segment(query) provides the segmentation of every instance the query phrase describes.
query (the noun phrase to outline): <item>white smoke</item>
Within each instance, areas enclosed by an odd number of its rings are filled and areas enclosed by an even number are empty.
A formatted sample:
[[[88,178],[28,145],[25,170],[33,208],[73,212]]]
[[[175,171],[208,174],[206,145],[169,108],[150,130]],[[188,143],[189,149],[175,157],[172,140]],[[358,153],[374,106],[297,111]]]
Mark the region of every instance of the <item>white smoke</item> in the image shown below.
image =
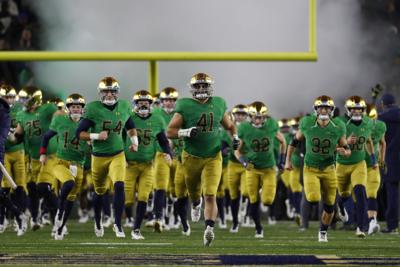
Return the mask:
[[[133,0],[82,0],[77,4],[67,0],[40,0],[33,3],[41,19],[45,34],[41,37],[45,49],[65,51],[308,51],[308,0],[253,0],[249,1],[235,0],[149,0],[145,1]],[[368,36],[361,31],[359,1],[329,0],[319,0],[318,8],[317,50],[319,54],[319,62],[159,62],[159,87],[174,86],[184,95],[188,95],[187,82],[195,72],[207,72],[215,78],[214,94],[224,97],[230,107],[238,103],[249,103],[256,100],[265,101],[272,115],[277,117],[297,115],[300,111],[309,112],[314,98],[325,93],[335,98],[337,106],[343,106],[343,98],[358,93],[367,97],[368,88],[383,78],[378,65],[364,57],[363,51],[368,47]],[[96,87],[99,80],[105,76],[115,76],[122,84],[122,97],[130,98],[134,91],[148,88],[148,64],[144,62],[53,62],[35,64],[35,72],[39,83],[64,91],[64,95],[78,91],[91,100],[97,97]]]

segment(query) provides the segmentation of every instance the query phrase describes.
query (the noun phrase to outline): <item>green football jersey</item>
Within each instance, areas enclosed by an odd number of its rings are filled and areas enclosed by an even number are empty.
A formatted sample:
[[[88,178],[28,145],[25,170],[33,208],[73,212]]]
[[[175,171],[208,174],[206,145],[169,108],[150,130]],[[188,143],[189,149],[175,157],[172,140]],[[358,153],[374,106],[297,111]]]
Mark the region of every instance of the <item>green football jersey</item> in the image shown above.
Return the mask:
[[[232,141],[230,136],[228,132],[222,127],[220,129],[221,138],[221,142],[225,142],[228,146],[228,150],[226,155],[223,155],[223,166],[226,166],[228,162],[230,153],[232,149]]]
[[[322,169],[335,163],[335,153],[337,145],[341,137],[345,135],[346,131],[345,125],[339,118],[334,118],[324,127],[320,127],[317,122],[317,117],[314,115],[310,115],[302,118],[300,122],[300,129],[305,137],[306,147],[306,151],[304,160],[304,164],[307,166]]]
[[[372,120],[366,116],[364,116],[359,126],[351,122],[349,118],[340,115],[339,119],[343,121],[346,125],[346,138],[353,134],[357,137],[357,143],[349,145],[351,152],[351,157],[344,157],[338,154],[337,157],[337,162],[341,164],[348,165],[355,164],[364,160],[366,156],[366,148],[365,148],[367,141],[371,135],[372,129]]]
[[[197,135],[191,138],[184,138],[184,150],[190,154],[201,158],[214,157],[221,149],[221,142],[219,129],[221,121],[222,121],[227,108],[225,100],[220,97],[215,96],[208,99],[207,103],[203,103],[191,98],[182,98],[177,101],[176,106],[176,112],[182,115],[183,122],[182,129],[185,129],[193,127],[197,127],[198,131]]]
[[[371,136],[374,146],[374,152],[376,156],[377,160],[378,159],[379,147],[379,143],[382,138],[383,137],[384,137],[386,130],[386,126],[385,122],[378,120],[372,120],[372,129]],[[370,155],[367,152],[366,155],[365,159],[368,167],[372,167],[372,164]]]
[[[54,116],[50,125],[50,129],[58,134],[56,136],[58,140],[57,150],[56,154],[58,158],[65,160],[72,161],[82,164],[84,163],[84,154],[86,149],[87,143],[84,141],[78,139],[75,135],[79,122],[72,121],[68,115],[57,115],[59,116]],[[54,136],[52,139],[56,139]]]
[[[159,133],[165,131],[165,125],[164,121],[161,117],[152,115],[144,119],[137,115],[133,113],[132,118],[135,124],[138,135],[139,141],[139,146],[137,152],[132,152],[128,150],[131,145],[131,141],[129,137],[126,138],[125,143],[125,153],[127,161],[147,162],[153,160],[156,152],[156,144],[158,143],[157,136]]]
[[[21,111],[17,113],[17,123],[20,124],[24,131],[24,139],[28,148],[30,156],[34,159],[39,159],[40,155],[39,152],[43,135],[48,131],[51,120],[53,115],[57,110],[56,105],[52,103],[48,103],[41,106],[33,112]],[[49,146],[47,150],[47,154],[54,154],[56,150],[57,140],[51,140]]]
[[[22,104],[21,104],[17,102],[10,108],[11,127],[15,129],[17,126],[17,113],[20,112],[23,108]],[[5,145],[5,152],[13,152],[24,149],[24,145],[23,143],[17,144],[12,143],[9,141],[7,141]]]
[[[95,154],[112,155],[124,150],[124,143],[122,137],[122,132],[128,119],[132,115],[131,106],[128,101],[120,99],[115,106],[113,110],[110,110],[99,101],[93,101],[85,106],[84,118],[93,121],[94,125],[91,129],[91,133],[99,133],[102,131],[108,131],[108,138],[105,140],[94,140],[92,151]]]
[[[243,122],[238,128],[238,137],[242,140],[245,151],[246,151],[245,156],[254,166],[256,169],[269,168],[275,166],[276,162],[274,152],[274,148],[276,140],[276,135],[279,130],[279,126],[276,120],[272,118],[268,118],[265,122],[262,127],[258,128],[254,127],[250,122]],[[243,153],[243,149],[241,152]]]
[[[167,127],[172,118],[175,113],[175,111],[171,112],[172,113],[168,113],[162,108],[155,108],[152,112],[153,115],[151,116],[157,116],[161,118],[163,120],[166,127],[165,128]],[[163,151],[159,144],[157,142],[156,148],[157,146],[157,151],[162,152],[164,152]]]

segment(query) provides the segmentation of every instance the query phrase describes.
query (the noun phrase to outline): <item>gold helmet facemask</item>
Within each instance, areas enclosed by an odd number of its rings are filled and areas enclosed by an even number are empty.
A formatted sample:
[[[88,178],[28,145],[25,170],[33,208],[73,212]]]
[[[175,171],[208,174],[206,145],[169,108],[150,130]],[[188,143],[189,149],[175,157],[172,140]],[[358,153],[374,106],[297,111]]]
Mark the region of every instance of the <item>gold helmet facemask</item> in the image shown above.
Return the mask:
[[[140,90],[135,93],[132,98],[132,105],[135,112],[137,114],[142,117],[146,117],[151,113],[152,109],[153,98],[151,94],[148,91],[144,90]],[[145,101],[149,104],[141,104],[138,102],[142,102]]]
[[[190,91],[194,99],[200,100],[201,101],[207,99],[211,97],[213,93],[213,88],[212,86],[214,83],[213,79],[208,74],[202,73],[198,73],[194,75],[193,75],[191,79],[189,84],[191,89]]]
[[[115,78],[111,77],[105,77],[99,82],[98,89],[98,93],[100,97],[100,101],[104,104],[108,106],[112,106],[116,104],[117,103],[120,89],[119,83],[118,82]],[[112,98],[113,99],[109,99],[108,96],[111,92]]]
[[[66,108],[68,111],[70,117],[74,120],[79,120],[83,114],[83,109],[86,103],[86,102],[82,95],[75,93],[68,96],[65,102]],[[79,105],[83,108],[82,109],[80,113],[72,113],[72,110],[71,112],[70,107],[73,105]]]
[[[354,121],[361,121],[363,117],[363,113],[365,112],[366,108],[366,103],[364,99],[359,96],[351,96],[346,100],[345,105],[346,113],[349,118]]]
[[[328,120],[333,116],[335,108],[335,105],[333,100],[331,97],[324,95],[317,97],[314,102],[313,107],[315,115],[321,120]],[[327,114],[321,114],[319,110],[319,108],[326,108],[329,110]]]

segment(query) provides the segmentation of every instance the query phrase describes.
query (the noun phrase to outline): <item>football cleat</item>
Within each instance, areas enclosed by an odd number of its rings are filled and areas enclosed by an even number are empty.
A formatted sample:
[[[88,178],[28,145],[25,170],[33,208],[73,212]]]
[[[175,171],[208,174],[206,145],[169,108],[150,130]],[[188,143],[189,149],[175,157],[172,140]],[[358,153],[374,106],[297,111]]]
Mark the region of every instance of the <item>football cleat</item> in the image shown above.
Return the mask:
[[[66,235],[67,231],[66,227],[64,225],[64,227],[57,229],[56,233],[55,231],[54,239],[57,240],[63,240],[65,235]]]
[[[286,212],[287,216],[289,219],[293,219],[294,217],[294,213],[293,215],[292,209],[290,204],[290,200],[288,199],[285,200]]]
[[[161,233],[163,230],[163,224],[161,220],[157,219],[156,221],[155,219],[154,226],[154,232]]]
[[[134,224],[134,220],[133,217],[128,217],[130,218],[126,218],[124,226],[125,227],[129,228],[133,228]]]
[[[191,229],[189,223],[187,223],[188,227],[185,232],[185,230],[182,230],[182,235],[186,236],[190,236],[191,234]]]
[[[239,224],[233,224],[231,228],[230,229],[230,233],[238,233],[239,229]]]
[[[26,232],[28,225],[27,227],[27,223],[28,219],[24,213],[22,213],[18,216],[17,223],[17,236],[22,236]]]
[[[361,231],[362,230],[358,227],[357,227],[355,235],[358,237],[363,238],[367,237],[366,236],[365,232]]]
[[[256,229],[255,236],[253,236],[257,239],[263,239],[264,238],[264,234],[262,229],[258,231]]]
[[[41,228],[41,226],[38,222],[33,220],[33,218],[31,218],[30,222],[30,226],[32,231],[35,231]]]
[[[225,222],[221,220],[219,220],[219,229],[227,229],[227,226],[226,222]]]
[[[137,240],[143,240],[145,239],[142,235],[140,231],[140,229],[134,229],[136,230],[132,230],[131,235],[132,239]]]
[[[113,231],[114,231],[117,238],[124,238],[126,237],[124,232],[122,228],[123,227],[119,228],[116,224],[113,224]]]
[[[349,218],[348,214],[345,207],[344,209],[343,207],[343,211],[339,206],[338,211],[338,216],[341,221],[345,223],[349,220]]]
[[[47,213],[46,213],[42,215],[41,218],[41,224],[44,225],[50,225],[52,224],[50,219],[50,215]]]
[[[297,213],[294,214],[294,219],[295,223],[299,226],[301,225],[301,215]]]
[[[150,220],[145,223],[145,227],[154,228],[155,220],[153,219],[151,220]]]
[[[111,217],[109,216],[104,216],[103,227],[108,228],[113,224],[113,221]]]
[[[318,236],[318,242],[328,242],[327,231],[319,231]]]
[[[94,225],[94,229],[96,237],[103,237],[104,235],[104,228],[101,222],[100,223],[100,228],[97,228],[96,223]]]
[[[5,231],[7,228],[9,223],[7,219],[5,217],[4,220],[2,224],[0,224],[0,234],[5,232]]]
[[[268,216],[268,220],[267,220],[269,225],[276,225],[277,222],[274,216]]]
[[[85,213],[84,211],[80,217],[79,216],[78,222],[81,223],[87,223],[89,219],[89,216],[87,212]]]
[[[60,210],[57,210],[56,217],[55,215],[54,221],[54,225],[58,228],[56,229],[60,228],[63,222],[63,218],[64,214],[63,213],[61,217],[60,214]]]
[[[193,222],[198,222],[200,220],[201,216],[201,210],[202,202],[202,198],[200,198],[200,201],[198,205],[197,206],[193,206],[192,204],[191,213],[191,218]]]
[[[371,235],[380,231],[380,225],[378,224],[376,219],[372,219],[369,223],[368,235]]]
[[[213,230],[213,227],[212,227],[208,225],[205,230],[204,233],[203,240],[204,246],[208,247],[212,245],[211,244],[215,237]]]

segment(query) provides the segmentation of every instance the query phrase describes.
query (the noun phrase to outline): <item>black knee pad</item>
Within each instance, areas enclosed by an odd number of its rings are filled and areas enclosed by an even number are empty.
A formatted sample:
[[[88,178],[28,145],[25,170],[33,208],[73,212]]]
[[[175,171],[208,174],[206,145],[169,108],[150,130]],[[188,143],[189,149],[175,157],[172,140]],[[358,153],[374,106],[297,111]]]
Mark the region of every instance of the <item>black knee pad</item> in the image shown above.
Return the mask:
[[[326,213],[330,214],[333,213],[334,209],[334,205],[330,205],[325,204],[323,205],[323,209]]]

